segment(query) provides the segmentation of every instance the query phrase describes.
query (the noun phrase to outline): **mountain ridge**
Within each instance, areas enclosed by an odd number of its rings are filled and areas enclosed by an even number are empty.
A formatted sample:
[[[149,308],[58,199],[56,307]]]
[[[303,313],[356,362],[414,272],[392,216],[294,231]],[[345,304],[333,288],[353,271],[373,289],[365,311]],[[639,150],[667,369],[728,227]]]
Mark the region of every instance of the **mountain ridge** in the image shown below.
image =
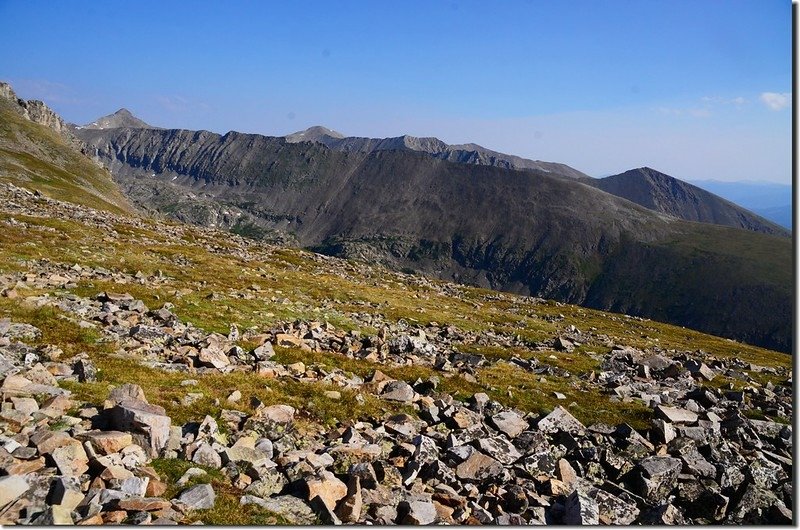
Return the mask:
[[[486,165],[512,169],[533,169],[573,178],[597,188],[650,209],[685,220],[717,224],[789,237],[790,233],[783,224],[766,218],[755,212],[694,185],[648,167],[632,169],[619,174],[600,178],[593,178],[564,164],[531,160],[490,150],[474,143],[450,145],[434,137],[417,137],[409,135],[384,138],[375,138],[347,136],[337,131],[318,125],[282,137],[289,143],[312,142],[320,143],[334,150],[347,152],[410,151],[423,152],[444,160],[471,165]],[[126,109],[121,109],[114,114],[100,118],[82,129],[104,129],[130,126],[134,128],[154,128],[130,114]]]
[[[376,138],[345,136],[340,133],[332,135],[323,132],[331,130],[321,126],[316,126],[284,137],[294,142],[305,141],[313,141],[321,143],[334,150],[365,152],[388,150],[408,150],[425,152],[445,160],[462,163],[487,165],[513,169],[533,169],[555,173],[575,178],[591,178],[587,175],[565,164],[526,159],[518,156],[498,152],[473,143],[451,145],[435,137],[418,137],[406,134],[396,137]]]

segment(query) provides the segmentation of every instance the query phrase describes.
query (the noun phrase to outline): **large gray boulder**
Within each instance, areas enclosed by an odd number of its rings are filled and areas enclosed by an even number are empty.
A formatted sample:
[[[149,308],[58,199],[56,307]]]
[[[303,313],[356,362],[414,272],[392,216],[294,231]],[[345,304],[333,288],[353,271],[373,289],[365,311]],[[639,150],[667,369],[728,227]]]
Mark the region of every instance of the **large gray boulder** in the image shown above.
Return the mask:
[[[145,448],[151,457],[156,457],[167,444],[170,434],[171,420],[166,414],[164,408],[136,399],[124,399],[110,410],[110,428],[131,433],[138,444]]]

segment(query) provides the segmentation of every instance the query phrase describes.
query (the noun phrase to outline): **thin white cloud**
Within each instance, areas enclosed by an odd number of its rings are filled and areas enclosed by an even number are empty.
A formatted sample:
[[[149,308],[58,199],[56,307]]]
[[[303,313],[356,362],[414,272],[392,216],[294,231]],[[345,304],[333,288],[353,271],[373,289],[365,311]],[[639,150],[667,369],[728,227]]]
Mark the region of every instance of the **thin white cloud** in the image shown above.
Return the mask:
[[[705,103],[710,104],[729,105],[740,106],[746,103],[747,99],[741,96],[737,97],[729,98],[718,96],[705,96],[700,99]]]
[[[655,110],[664,115],[679,116],[687,116],[699,118],[706,118],[711,116],[711,112],[709,108],[682,108],[660,107]]]
[[[791,93],[783,93],[765,92],[760,95],[761,100],[770,110],[777,111],[782,110],[791,104]]]

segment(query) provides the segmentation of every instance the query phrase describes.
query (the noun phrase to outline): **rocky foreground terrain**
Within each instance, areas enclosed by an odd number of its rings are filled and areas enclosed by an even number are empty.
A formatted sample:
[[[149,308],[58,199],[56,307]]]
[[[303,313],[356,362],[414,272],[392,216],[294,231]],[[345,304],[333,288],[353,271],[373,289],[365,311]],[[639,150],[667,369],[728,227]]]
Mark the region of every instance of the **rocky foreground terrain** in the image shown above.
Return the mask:
[[[8,183],[0,183],[0,524],[165,524],[201,522],[216,524],[322,523],[479,524],[788,524],[792,522],[792,377],[790,356],[643,319],[435,281],[363,264],[258,243],[227,233],[107,212],[56,200]]]

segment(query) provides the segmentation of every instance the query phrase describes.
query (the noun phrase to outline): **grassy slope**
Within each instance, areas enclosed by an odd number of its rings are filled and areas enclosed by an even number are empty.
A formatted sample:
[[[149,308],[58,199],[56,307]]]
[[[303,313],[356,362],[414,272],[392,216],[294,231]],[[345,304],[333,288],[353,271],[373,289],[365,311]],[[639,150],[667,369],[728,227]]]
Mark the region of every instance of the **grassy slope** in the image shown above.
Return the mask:
[[[38,190],[50,197],[117,213],[132,213],[134,209],[120,191],[107,171],[70,147],[55,131],[26,119],[14,109],[14,104],[0,97],[0,178],[33,190]]]

